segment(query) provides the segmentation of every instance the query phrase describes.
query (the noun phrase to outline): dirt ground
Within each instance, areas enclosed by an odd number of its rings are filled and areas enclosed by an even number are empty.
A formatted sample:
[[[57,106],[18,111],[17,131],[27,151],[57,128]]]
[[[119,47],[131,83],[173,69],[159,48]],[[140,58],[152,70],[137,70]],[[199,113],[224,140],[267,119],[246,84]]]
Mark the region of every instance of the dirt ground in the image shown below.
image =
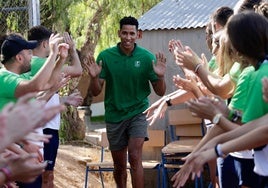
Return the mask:
[[[58,151],[58,155],[55,168],[55,188],[84,188],[86,162],[95,161],[95,162],[99,161],[100,151],[100,147],[92,146],[88,144],[84,143],[74,143],[70,144],[61,144]],[[102,188],[101,183],[98,174],[90,173],[88,183],[88,188]],[[112,172],[104,172],[104,179],[105,187],[112,188],[116,188],[116,186],[113,179]],[[147,182],[146,187],[157,187],[155,182]],[[127,187],[131,188],[131,180],[130,175],[128,170],[128,178]],[[184,186],[187,188],[194,188],[194,182],[190,181],[188,185]],[[156,174],[152,175],[152,171],[148,171],[146,176],[152,176],[156,177]],[[207,182],[208,174],[207,177],[204,177],[205,187],[207,187]],[[106,154],[106,160],[111,160],[111,156]]]
[[[61,144],[58,151],[58,155],[55,168],[55,188],[80,188],[84,187],[85,176],[86,162],[95,161],[99,161],[100,152],[100,148],[95,146],[91,146],[85,143],[74,143],[70,144]],[[100,188],[101,184],[97,174],[90,173],[89,175],[88,188]],[[111,188],[116,187],[112,176],[112,172],[105,172],[104,175],[105,182],[105,186]],[[107,155],[107,160],[111,160],[111,157]],[[128,181],[128,187],[131,187],[129,180]]]

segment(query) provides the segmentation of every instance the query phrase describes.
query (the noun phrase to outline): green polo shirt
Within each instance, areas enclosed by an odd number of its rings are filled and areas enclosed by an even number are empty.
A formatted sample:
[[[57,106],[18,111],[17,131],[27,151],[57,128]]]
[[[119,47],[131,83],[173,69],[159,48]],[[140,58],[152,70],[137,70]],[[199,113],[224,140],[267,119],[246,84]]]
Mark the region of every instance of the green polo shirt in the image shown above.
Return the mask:
[[[129,56],[125,55],[120,49],[118,45],[107,49],[101,52],[97,58],[98,63],[102,60],[102,70],[99,77],[106,80],[105,89],[105,118],[106,122],[115,123],[128,119],[144,111],[148,107],[149,103],[148,98],[147,98],[151,91],[150,88],[150,82],[154,82],[158,80],[157,76],[153,70],[152,61],[156,62],[155,55],[140,46],[136,45],[131,55]]]

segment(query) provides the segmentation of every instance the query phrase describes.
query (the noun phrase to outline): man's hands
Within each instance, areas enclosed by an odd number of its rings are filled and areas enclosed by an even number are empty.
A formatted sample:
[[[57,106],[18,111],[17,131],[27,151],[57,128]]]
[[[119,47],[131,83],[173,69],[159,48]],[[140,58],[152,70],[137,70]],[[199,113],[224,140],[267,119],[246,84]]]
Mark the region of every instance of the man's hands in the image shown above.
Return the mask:
[[[83,61],[83,62],[85,66],[86,70],[91,77],[92,78],[97,78],[100,73],[102,69],[102,62],[101,62],[98,64],[96,63],[94,58],[92,54],[89,54]]]
[[[166,58],[164,54],[160,52],[155,54],[156,56],[156,60],[157,60],[156,64],[153,62],[152,61],[154,71],[158,76],[159,78],[163,78],[165,74],[166,70]]]

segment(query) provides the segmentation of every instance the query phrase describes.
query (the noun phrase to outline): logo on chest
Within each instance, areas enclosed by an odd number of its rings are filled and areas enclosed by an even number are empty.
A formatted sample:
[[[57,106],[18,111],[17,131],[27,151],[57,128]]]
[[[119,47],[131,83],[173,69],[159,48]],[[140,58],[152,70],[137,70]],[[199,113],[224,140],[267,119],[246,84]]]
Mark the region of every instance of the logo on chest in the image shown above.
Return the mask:
[[[135,61],[134,66],[138,68],[139,67],[141,66],[141,62],[139,61]]]

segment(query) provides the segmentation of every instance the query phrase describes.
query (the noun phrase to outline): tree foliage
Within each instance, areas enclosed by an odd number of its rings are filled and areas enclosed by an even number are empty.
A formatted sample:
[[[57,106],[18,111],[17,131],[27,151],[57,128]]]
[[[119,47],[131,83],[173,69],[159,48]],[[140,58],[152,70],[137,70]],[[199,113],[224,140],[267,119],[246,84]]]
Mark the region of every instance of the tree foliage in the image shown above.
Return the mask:
[[[119,24],[119,20],[124,16],[128,16],[130,15],[138,18],[147,11],[161,0],[137,0],[133,1],[125,0],[76,0],[50,0],[41,2],[41,22],[42,24],[59,32],[65,31],[69,31],[72,35],[76,41],[79,50],[83,45],[86,40],[88,28],[89,28],[88,24],[93,23],[92,20],[97,13],[100,18],[98,23],[95,22],[92,27],[99,25],[101,33],[99,39],[96,43],[96,54],[101,50],[115,44],[117,40],[117,32]]]

